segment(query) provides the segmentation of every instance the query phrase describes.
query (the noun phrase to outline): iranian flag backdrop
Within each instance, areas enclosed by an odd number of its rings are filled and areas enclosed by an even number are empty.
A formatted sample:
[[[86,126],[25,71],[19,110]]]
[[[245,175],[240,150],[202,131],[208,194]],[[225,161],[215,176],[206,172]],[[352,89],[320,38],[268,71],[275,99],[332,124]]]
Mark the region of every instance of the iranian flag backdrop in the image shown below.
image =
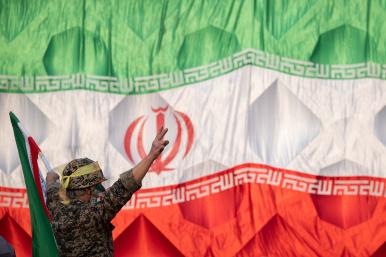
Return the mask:
[[[86,156],[100,162],[110,185],[145,156],[158,128],[163,125],[169,128],[169,145],[143,181],[143,186],[113,221],[115,228],[113,232],[116,256],[195,256],[199,257],[290,256],[386,256],[386,1],[282,0],[209,1],[205,0],[79,1],[0,0],[0,234],[13,244],[19,256],[31,256],[31,231],[28,196],[8,114],[12,110],[30,133],[53,166],[59,166],[75,158]]]

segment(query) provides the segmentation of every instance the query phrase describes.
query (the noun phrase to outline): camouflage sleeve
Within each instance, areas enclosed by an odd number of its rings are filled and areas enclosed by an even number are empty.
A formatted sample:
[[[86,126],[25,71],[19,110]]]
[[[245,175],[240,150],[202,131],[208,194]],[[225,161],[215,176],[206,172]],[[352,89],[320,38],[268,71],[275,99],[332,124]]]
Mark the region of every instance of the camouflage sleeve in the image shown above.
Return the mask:
[[[107,221],[111,221],[123,206],[129,201],[135,191],[136,192],[141,187],[141,183],[139,183],[134,179],[133,174],[131,169],[129,171],[122,173],[119,178],[111,187],[107,189],[103,199],[101,201],[102,213],[103,219]]]
[[[46,205],[51,214],[52,215],[59,201],[59,193],[60,183],[58,182],[54,182],[54,183],[47,185],[46,194],[47,192]]]

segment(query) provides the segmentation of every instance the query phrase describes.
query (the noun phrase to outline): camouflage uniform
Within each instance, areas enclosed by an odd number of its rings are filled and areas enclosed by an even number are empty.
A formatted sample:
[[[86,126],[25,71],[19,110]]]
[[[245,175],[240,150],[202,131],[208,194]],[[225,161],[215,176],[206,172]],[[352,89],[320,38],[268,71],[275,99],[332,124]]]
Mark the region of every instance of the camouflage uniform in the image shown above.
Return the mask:
[[[53,217],[52,226],[55,235],[59,250],[60,256],[73,257],[78,257],[93,256],[98,257],[113,256],[113,248],[112,231],[114,227],[110,222],[130,198],[134,192],[138,190],[141,186],[133,177],[131,170],[121,174],[119,179],[105,192],[104,197],[97,201],[83,202],[77,199],[71,200],[69,204],[63,204],[59,198],[59,181],[47,186],[47,206]]]

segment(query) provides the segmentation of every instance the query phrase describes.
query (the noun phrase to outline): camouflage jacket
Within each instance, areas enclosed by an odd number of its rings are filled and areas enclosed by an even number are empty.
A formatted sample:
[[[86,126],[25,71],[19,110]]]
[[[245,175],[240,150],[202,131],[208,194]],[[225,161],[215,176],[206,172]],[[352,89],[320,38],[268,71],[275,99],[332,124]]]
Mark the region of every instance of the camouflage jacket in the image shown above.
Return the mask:
[[[59,198],[59,188],[60,184],[57,182],[47,186],[47,206],[52,216],[52,226],[59,250],[60,257],[84,257],[89,256],[102,257],[113,256],[113,248],[112,231],[114,227],[110,222],[131,197],[133,193],[139,189],[141,185],[135,181],[131,170],[120,175],[120,178],[109,188],[106,191],[103,198],[98,201],[83,202],[79,200],[73,200],[67,205],[63,204]]]

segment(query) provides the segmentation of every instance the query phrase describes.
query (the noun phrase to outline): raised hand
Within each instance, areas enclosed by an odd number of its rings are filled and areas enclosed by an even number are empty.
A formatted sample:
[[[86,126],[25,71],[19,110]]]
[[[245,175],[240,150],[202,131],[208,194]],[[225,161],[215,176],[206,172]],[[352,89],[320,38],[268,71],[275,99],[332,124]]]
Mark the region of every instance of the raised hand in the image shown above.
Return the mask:
[[[153,140],[151,149],[148,155],[143,159],[132,169],[134,178],[137,182],[141,182],[144,176],[145,176],[149,169],[152,164],[161,153],[169,142],[168,140],[164,140],[164,137],[168,130],[169,129],[161,127],[154,140]]]
[[[54,183],[59,179],[59,175],[55,172],[53,171],[49,171],[46,176],[46,184],[49,185]]]
[[[161,127],[152,143],[151,149],[149,154],[152,158],[156,159],[162,152],[166,146],[169,142],[168,140],[164,140],[164,137],[168,130],[169,129],[165,128]]]

